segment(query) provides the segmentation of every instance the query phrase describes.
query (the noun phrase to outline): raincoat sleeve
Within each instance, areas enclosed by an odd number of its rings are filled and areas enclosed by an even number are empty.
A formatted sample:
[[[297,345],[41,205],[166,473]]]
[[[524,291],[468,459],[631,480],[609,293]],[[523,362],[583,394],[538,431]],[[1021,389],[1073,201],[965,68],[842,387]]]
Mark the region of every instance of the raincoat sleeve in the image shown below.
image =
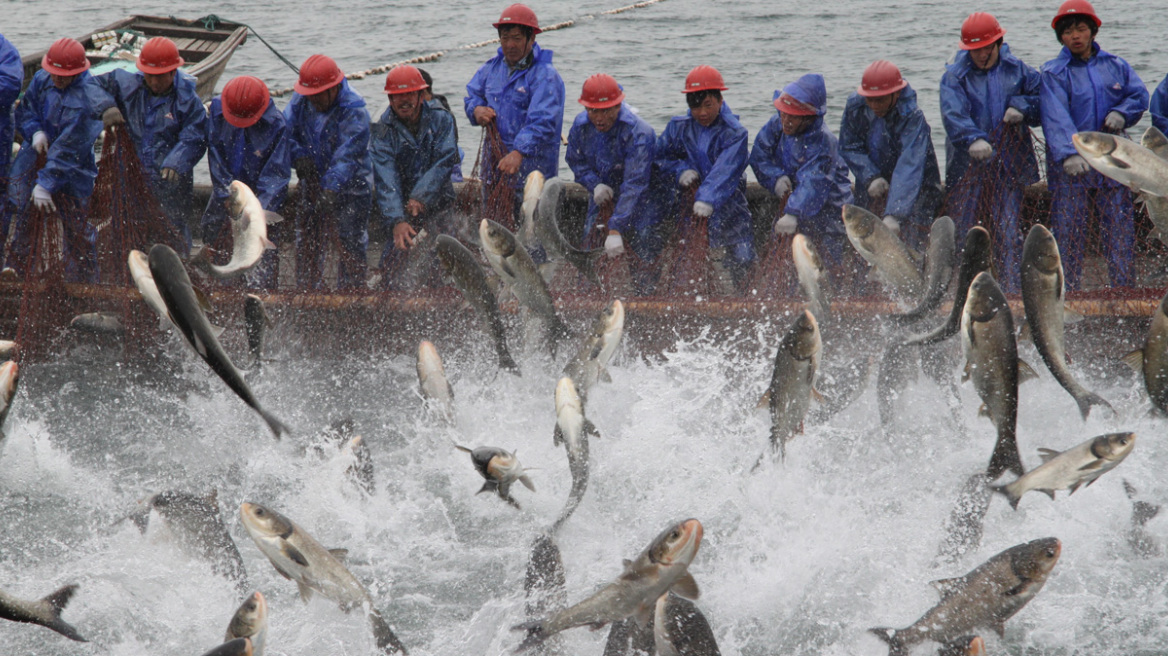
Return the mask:
[[[1019,86],[1019,92],[1008,99],[1007,105],[1016,109],[1023,114],[1025,124],[1032,127],[1036,127],[1041,123],[1040,100],[1041,75],[1032,67],[1019,60],[1018,65],[1021,79]]]
[[[33,81],[26,90],[23,99],[15,110],[16,125],[25,142],[30,144],[35,133],[44,129],[39,113],[32,108],[41,108],[44,102],[43,95],[43,81],[35,77]]]
[[[793,189],[788,199],[785,211],[801,220],[809,219],[819,214],[836,188],[833,173],[835,162],[831,148],[821,129],[815,132],[807,132],[803,142],[806,159],[793,176]]]
[[[690,165],[684,143],[681,137],[681,132],[685,117],[679,117],[671,120],[662,133],[657,139],[655,151],[655,160],[659,168],[670,175],[675,186],[682,172],[695,167]]]
[[[790,173],[784,169],[781,154],[778,150],[782,135],[781,130],[781,118],[776,114],[762,127],[757,135],[750,154],[749,163],[760,185],[771,194],[777,180]]]
[[[950,142],[959,147],[966,148],[979,138],[990,142],[990,136],[981,129],[973,119],[971,105],[966,91],[957,75],[947,71],[942,77],[940,87],[940,101],[943,124]]]
[[[1065,81],[1060,73],[1050,70],[1044,70],[1041,74],[1040,95],[1041,123],[1047,147],[1054,163],[1061,163],[1068,157],[1077,154],[1070,136],[1078,131],[1069,111],[1070,94]]]
[[[321,179],[322,189],[338,192],[346,188],[354,178],[362,174],[362,163],[367,156],[370,142],[370,123],[368,114],[363,107],[337,108],[344,111],[338,126],[338,144]]]
[[[78,153],[91,151],[103,125],[94,106],[103,98],[112,101],[111,97],[94,84],[90,83],[92,90],[98,91],[91,100],[89,89],[68,90],[61,101],[64,105],[60,130],[49,146],[47,162],[37,176],[37,183],[50,192],[55,192],[68,180],[85,173],[78,164]],[[84,84],[87,80],[79,80],[73,84]]]
[[[595,187],[603,182],[591,164],[586,152],[587,142],[585,138],[588,122],[586,113],[582,112],[577,118],[570,129],[565,159],[573,173],[576,182],[585,187],[590,194],[594,191]]]
[[[417,180],[410,191],[411,198],[420,201],[427,210],[436,207],[443,196],[443,191],[450,187],[450,171],[458,157],[457,148],[454,139],[454,122],[450,114],[444,111],[427,108],[429,120],[434,127],[434,139],[430,146],[430,158],[426,169]]]
[[[725,128],[718,137],[719,154],[707,174],[702,180],[695,196],[695,201],[708,203],[716,210],[724,205],[736,192],[748,163],[749,154],[748,147],[748,134],[746,130]]]
[[[304,128],[301,118],[304,99],[299,94],[295,94],[283,111],[289,134],[290,144],[290,161],[294,162],[311,155],[308,145],[305,141]]]
[[[1151,96],[1150,109],[1151,117],[1153,125],[1163,133],[1168,131],[1168,76],[1161,82]]]
[[[396,168],[396,141],[389,126],[385,125],[383,120],[372,127],[371,153],[377,202],[381,216],[385,219],[387,228],[405,220],[404,205],[401,183]]]
[[[212,183],[212,194],[216,200],[221,201],[228,197],[228,188],[234,177],[230,171],[228,160],[228,151],[233,149],[233,142],[243,136],[237,133],[233,139],[223,138],[227,135],[215,134],[216,125],[222,125],[225,121],[222,117],[219,97],[212,101],[210,117],[206,123],[206,139],[209,145],[207,155],[209,171]]]
[[[638,130],[633,129],[629,138],[631,142],[626,149],[624,164],[624,178],[621,184],[620,193],[608,224],[610,230],[623,231],[631,227],[633,214],[643,205],[650,182],[655,149],[655,136],[651,129]]]
[[[1126,119],[1126,127],[1131,127],[1138,123],[1149,106],[1149,94],[1145,85],[1132,67],[1125,61],[1117,57],[1113,59],[1116,76],[1121,80],[1123,88],[1120,101],[1110,109],[1121,113]]]
[[[283,203],[291,175],[290,145],[289,132],[281,114],[280,120],[268,126],[268,156],[263,163],[258,180],[256,194],[265,210],[278,210]]]
[[[19,96],[24,78],[23,66],[17,49],[0,36],[0,108],[3,108],[5,115]]]
[[[898,135],[900,154],[893,172],[885,214],[905,218],[910,215],[914,204],[922,188],[926,163],[926,158],[930,148],[931,136],[922,111],[917,109],[904,119],[904,123]]]
[[[866,108],[862,98],[854,94],[847,103],[841,123],[839,139],[840,153],[854,176],[857,188],[866,188],[873,179],[880,177],[881,172],[869,156],[867,148],[867,122],[861,119],[861,114]]]
[[[169,168],[183,175],[191,174],[195,166],[203,157],[207,150],[206,125],[208,121],[207,113],[192,84],[189,88],[184,88],[174,107],[182,126],[176,143],[164,159],[161,168]]]
[[[489,106],[486,96],[486,79],[490,66],[491,62],[487,62],[477,70],[468,83],[466,87],[467,94],[464,98],[464,111],[472,126],[478,126],[474,116],[474,109],[479,106]]]
[[[516,135],[512,147],[526,157],[539,154],[541,150],[552,146],[557,148],[561,138],[560,132],[565,105],[565,86],[555,69],[549,65],[533,67],[529,80],[531,96],[523,126]],[[473,106],[469,112],[473,117]]]

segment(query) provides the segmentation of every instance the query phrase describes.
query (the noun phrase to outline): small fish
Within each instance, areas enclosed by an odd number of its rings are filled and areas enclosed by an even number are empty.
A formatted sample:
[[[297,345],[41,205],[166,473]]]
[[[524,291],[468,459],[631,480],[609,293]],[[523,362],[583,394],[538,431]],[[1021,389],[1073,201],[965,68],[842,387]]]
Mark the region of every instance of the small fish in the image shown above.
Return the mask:
[[[813,244],[804,234],[798,233],[792,239],[792,254],[799,284],[808,302],[808,308],[820,323],[831,320],[831,283],[823,262]]]
[[[1153,234],[1163,243],[1168,244],[1168,198],[1154,196],[1149,194],[1141,193],[1138,198],[1143,201],[1148,215],[1154,227]],[[1168,160],[1168,140],[1163,133],[1154,126],[1150,126],[1145,132],[1141,140],[1141,145],[1154,153],[1162,159]]]
[[[261,363],[263,356],[263,348],[266,329],[271,323],[262,300],[258,295],[248,293],[245,298],[244,310],[245,330],[247,338],[249,353],[252,359],[252,366],[256,366]]]
[[[267,237],[267,225],[284,221],[280,215],[264,210],[259,200],[248,186],[241,181],[235,180],[230,185],[229,208],[232,231],[233,249],[231,260],[224,266],[212,264],[207,258],[205,248],[192,258],[192,264],[200,264],[216,278],[227,279],[243,274],[257,265],[266,249],[277,248]]]
[[[1053,500],[1057,490],[1068,489],[1072,495],[1080,486],[1090,486],[1100,477],[1120,464],[1131,452],[1135,444],[1135,433],[1126,432],[1102,435],[1091,439],[1063,452],[1046,449],[1038,449],[1044,463],[1009,484],[992,487],[994,491],[1006,495],[1013,508],[1017,509],[1021,497],[1027,492],[1033,490],[1044,492]]]
[[[124,334],[125,328],[118,314],[110,312],[91,312],[75,316],[70,323],[70,328],[76,330],[94,334],[115,336]]]
[[[253,656],[263,656],[268,628],[268,606],[264,596],[260,591],[255,591],[246,598],[231,618],[225,635],[224,642],[228,642],[239,638],[248,638],[251,642]]]
[[[449,424],[454,423],[455,413],[453,402],[453,390],[446,376],[442,360],[433,344],[427,340],[419,343],[416,367],[421,393],[426,402],[427,407],[436,412]]]
[[[1153,315],[1143,347],[1128,354],[1123,358],[1124,362],[1143,375],[1145,386],[1154,407],[1158,413],[1168,414],[1168,293],[1166,293]]]
[[[494,447],[479,447],[472,450],[463,446],[455,445],[457,449],[469,454],[476,469],[486,481],[477,493],[494,492],[502,499],[516,508],[520,508],[519,504],[510,494],[511,485],[517,480],[530,490],[535,491],[533,484],[515,455],[505,450]]]
[[[519,367],[510,354],[507,343],[505,330],[498,307],[497,298],[482,269],[468,248],[452,237],[440,234],[436,239],[436,251],[441,265],[455,286],[482,321],[486,330],[491,337],[497,355],[499,368],[519,375]]]
[[[817,322],[810,311],[804,310],[790,326],[780,342],[775,358],[768,395],[768,402],[772,423],[770,438],[772,449],[785,458],[785,444],[803,429],[803,423],[809,409],[812,394],[818,395],[814,388],[822,347],[822,343]]]
[[[574,512],[580,503],[587,488],[589,473],[589,435],[596,437],[600,436],[594,425],[584,417],[583,404],[570,377],[564,376],[558,381],[555,392],[555,401],[557,421],[552,441],[557,445],[563,443],[567,452],[569,467],[572,477],[572,484],[567,503],[552,527],[554,534]]]
[[[615,299],[600,312],[576,353],[563,369],[563,375],[570,377],[582,399],[586,399],[589,389],[600,380],[612,382],[606,368],[622,338],[625,319],[624,305],[619,299]]]
[[[172,324],[169,313],[155,283],[149,268],[147,254],[137,250],[131,250],[128,255],[128,267],[135,285],[144,301],[159,317],[159,327],[163,330],[168,329]]]
[[[905,325],[918,321],[934,311],[939,305],[947,290],[952,277],[956,261],[955,226],[949,217],[944,216],[936,219],[930,230],[930,241],[926,256],[926,292],[916,307],[908,312],[901,314],[895,314],[890,317],[896,324]]]

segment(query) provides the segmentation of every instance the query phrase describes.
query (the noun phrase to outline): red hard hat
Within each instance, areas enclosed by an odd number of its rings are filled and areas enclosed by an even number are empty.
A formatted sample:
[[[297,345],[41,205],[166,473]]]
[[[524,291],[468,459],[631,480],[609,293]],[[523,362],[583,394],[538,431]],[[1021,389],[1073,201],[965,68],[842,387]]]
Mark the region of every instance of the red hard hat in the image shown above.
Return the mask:
[[[905,88],[909,84],[903,78],[898,67],[890,61],[884,60],[877,60],[868,66],[863,73],[861,85],[856,89],[859,95],[867,97],[877,97],[890,94]]]
[[[961,41],[960,48],[966,50],[973,50],[988,46],[1004,36],[1006,32],[993,15],[983,12],[977,12],[970,15],[964,22],[961,29]]]
[[[706,90],[728,90],[719,71],[713,67],[708,65],[700,65],[691,70],[686,78],[683,93],[691,93]]]
[[[583,85],[581,96],[578,101],[587,108],[594,109],[604,109],[613,107],[621,103],[624,98],[623,90],[613,77],[599,72],[587,78]]]
[[[66,76],[74,76],[82,73],[90,68],[90,63],[86,56],[84,46],[73,38],[62,38],[52,44],[42,59],[41,65],[44,70],[51,74]]]
[[[161,74],[168,73],[177,69],[185,63],[173,41],[165,37],[156,37],[147,41],[143,46],[137,61],[137,68],[146,74]]]
[[[314,54],[306,59],[301,67],[298,81],[294,86],[294,91],[304,96],[313,95],[325,91],[341,83],[345,77],[333,59],[321,54]]]
[[[509,6],[503,10],[498,21],[492,25],[497,29],[508,26],[516,25],[529,27],[533,29],[534,34],[538,34],[542,31],[540,28],[534,11],[525,5],[520,3],[516,3]]]
[[[251,76],[239,76],[229,81],[224,87],[221,93],[221,103],[223,114],[228,123],[237,128],[247,128],[258,122],[268,108],[270,101],[270,95],[267,85],[258,78]]]
[[[410,65],[399,65],[390,70],[386,77],[385,92],[390,95],[409,93],[430,87],[425,81],[418,69]]]
[[[1101,21],[1097,16],[1091,3],[1086,0],[1067,0],[1060,5],[1057,15],[1052,19],[1051,26],[1053,30],[1059,20],[1067,16],[1074,15],[1082,15],[1090,18],[1095,24],[1097,28],[1101,26]]]
[[[818,113],[815,108],[801,101],[786,93],[779,93],[773,103],[777,110],[783,113],[795,116],[816,116]]]

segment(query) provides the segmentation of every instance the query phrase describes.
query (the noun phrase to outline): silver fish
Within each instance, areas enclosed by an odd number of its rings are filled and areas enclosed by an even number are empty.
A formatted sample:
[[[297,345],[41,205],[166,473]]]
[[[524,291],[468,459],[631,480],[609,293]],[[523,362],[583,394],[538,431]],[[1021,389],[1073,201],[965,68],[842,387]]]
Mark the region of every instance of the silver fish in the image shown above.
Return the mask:
[[[214,572],[234,582],[239,592],[248,589],[248,578],[242,558],[221,516],[216,491],[200,496],[176,490],[168,490],[151,496],[141,502],[140,507],[128,517],[143,534],[147,530],[151,511],[157,512],[161,516],[183,550],[210,563]]]
[[[1129,139],[1106,133],[1086,131],[1072,134],[1072,142],[1079,154],[1095,169],[1105,176],[1127,186],[1135,191],[1158,197],[1168,197],[1168,160],[1163,159],[1147,148]]]
[[[439,235],[436,239],[436,250],[440,263],[452,281],[483,322],[493,341],[500,368],[518,374],[519,369],[508,350],[505,331],[500,314],[495,293],[487,281],[486,276],[471,252],[457,240],[447,235]]]
[[[560,217],[566,194],[566,183],[559,177],[545,181],[536,211],[534,224],[536,236],[551,260],[566,260],[590,281],[597,286],[601,284],[595,269],[597,263],[606,251],[602,247],[588,251],[576,248],[565,238],[560,229]],[[526,209],[526,196],[524,205]]]
[[[1123,358],[1124,362],[1143,375],[1146,389],[1156,411],[1163,414],[1168,414],[1168,294],[1167,292],[1153,314],[1143,348],[1131,352]]]
[[[1012,507],[1016,509],[1021,498],[1028,491],[1035,490],[1047,493],[1054,500],[1056,490],[1068,489],[1072,495],[1081,485],[1089,486],[1104,474],[1118,466],[1130,453],[1135,446],[1135,433],[1126,432],[1102,435],[1091,439],[1063,452],[1046,449],[1038,449],[1044,464],[1033,469],[1013,482],[1005,485],[994,486],[992,490],[1006,495]]]
[[[374,469],[372,455],[366,442],[361,435],[355,435],[342,447],[342,451],[353,458],[353,463],[346,471],[346,476],[361,490],[368,495],[374,495],[376,491]]]
[[[808,302],[808,308],[820,323],[831,320],[831,285],[829,277],[820,257],[812,242],[803,233],[797,233],[792,240],[792,254],[799,284]]]
[[[530,490],[535,491],[533,484],[515,455],[503,449],[494,447],[479,447],[472,450],[463,446],[455,445],[458,449],[471,455],[472,462],[478,472],[486,481],[477,493],[494,492],[505,501],[516,508],[520,508],[519,504],[510,494],[511,485],[517,480]]]
[[[982,226],[974,226],[966,234],[956,283],[954,304],[947,321],[930,332],[912,336],[905,340],[906,344],[928,345],[943,341],[957,334],[960,328],[961,318],[969,287],[976,276],[984,271],[992,271],[992,246],[989,234]]]
[[[654,623],[654,635],[657,656],[720,656],[720,651],[708,621],[698,608],[691,602],[671,592],[667,592],[658,599],[655,606]]]
[[[526,617],[533,621],[550,614],[558,612],[567,607],[566,582],[561,552],[551,532],[538,535],[533,542],[524,582],[526,601]],[[562,645],[558,644],[557,635],[537,646],[537,653],[548,655],[560,653]]]
[[[893,315],[889,318],[896,323],[903,325],[916,322],[933,312],[940,304],[952,279],[956,261],[955,224],[948,216],[942,216],[934,221],[930,230],[929,245],[926,256],[925,294],[915,308],[906,313]]]
[[[214,278],[228,279],[245,273],[257,265],[266,249],[277,248],[267,237],[267,225],[281,222],[283,218],[272,212],[264,210],[259,200],[248,186],[242,182],[235,180],[229,186],[230,195],[228,200],[233,242],[233,250],[231,260],[225,265],[221,266],[211,263],[206,257],[206,248],[191,259],[193,263],[201,264]]]
[[[260,591],[255,591],[244,600],[232,617],[226,631],[224,643],[239,638],[248,638],[251,642],[254,656],[263,656],[268,628],[268,606],[264,596]]]
[[[699,593],[697,585],[688,569],[700,546],[704,528],[697,519],[687,519],[666,529],[633,561],[626,561],[621,575],[587,599],[547,618],[518,625],[511,629],[526,631],[526,637],[514,653],[519,653],[566,629],[587,625],[599,627],[607,623],[634,616],[645,625],[649,620],[659,597],[671,589],[683,596],[696,599]]]
[[[819,365],[822,343],[816,320],[809,310],[804,310],[791,325],[781,340],[776,354],[769,391],[769,407],[772,423],[770,438],[772,448],[785,458],[785,444],[796,434],[802,432],[803,422],[807,414]]]
[[[19,367],[15,361],[6,361],[0,367],[0,440],[4,437],[3,427],[9,412],[18,387],[19,379]]]
[[[1168,198],[1141,193],[1139,197],[1145,204],[1146,211],[1155,229],[1153,234],[1163,243],[1168,244]],[[1162,159],[1168,160],[1168,140],[1162,132],[1154,126],[1150,126],[1145,132],[1141,140],[1141,145],[1151,151]]]
[[[1114,413],[1114,409],[1104,398],[1082,387],[1067,367],[1065,350],[1064,316],[1065,282],[1059,249],[1054,237],[1044,226],[1036,223],[1026,238],[1023,250],[1021,270],[1021,293],[1027,321],[1030,326],[1033,343],[1050,371],[1063,388],[1075,399],[1082,417],[1086,420],[1093,405],[1105,406]]]
[[[41,625],[59,633],[75,641],[86,642],[76,629],[61,618],[61,614],[79,586],[72,584],[63,587],[38,600],[32,601],[22,600],[0,590],[0,619]]]
[[[453,390],[446,376],[442,360],[433,344],[425,340],[419,343],[416,367],[421,393],[428,407],[439,415],[448,423],[454,423],[455,413],[453,402]]]
[[[908,249],[895,233],[885,226],[881,219],[865,209],[852,205],[844,205],[842,210],[843,220],[848,238],[859,254],[877,270],[887,284],[894,289],[896,293],[906,298],[916,298],[921,292],[923,284],[920,271]]]
[[[602,310],[585,336],[577,352],[563,369],[563,375],[571,377],[580,396],[586,399],[589,389],[600,380],[611,381],[606,368],[622,338],[625,319],[624,305],[619,299],[615,299]]]
[[[525,180],[524,189],[522,197],[521,212],[522,219],[520,229],[516,236],[525,248],[534,249],[540,244],[536,232],[536,218],[537,208],[544,190],[546,180],[542,172],[538,170],[532,170]]]
[[[888,644],[890,656],[906,656],[911,647],[927,640],[948,643],[979,627],[992,629],[1000,635],[1004,635],[1004,623],[1025,606],[1043,587],[1061,552],[1061,543],[1055,538],[1045,538],[1012,547],[996,555],[964,576],[933,582],[943,597],[940,602],[912,625],[904,629],[874,628],[869,630]]]
[[[111,312],[91,312],[75,316],[70,323],[70,328],[81,331],[101,335],[121,335],[126,331],[119,315]]]
[[[594,425],[585,418],[583,404],[570,377],[564,376],[558,381],[555,392],[555,403],[557,419],[553,440],[556,445],[563,443],[567,452],[569,467],[572,477],[572,484],[567,503],[551,529],[554,534],[574,512],[580,503],[587,488],[589,476],[589,436],[600,437]]]
[[[295,523],[277,512],[257,504],[246,502],[239,507],[242,523],[261,551],[281,575],[297,583],[302,599],[308,602],[314,591],[337,603],[343,611],[349,612],[359,607],[366,607],[378,649],[387,654],[400,653],[404,656],[407,652],[375,606],[369,592],[337,558],[344,550],[327,550]]]
[[[159,316],[160,324],[160,329],[168,329],[172,323],[167,309],[150,272],[147,254],[137,250],[131,250],[128,255],[128,267],[136,287],[145,303]]]

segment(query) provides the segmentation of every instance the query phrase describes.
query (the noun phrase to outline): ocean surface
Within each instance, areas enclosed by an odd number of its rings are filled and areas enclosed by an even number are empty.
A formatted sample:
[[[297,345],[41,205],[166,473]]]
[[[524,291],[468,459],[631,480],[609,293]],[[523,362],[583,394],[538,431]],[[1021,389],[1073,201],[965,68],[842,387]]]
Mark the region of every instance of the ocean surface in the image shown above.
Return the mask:
[[[40,627],[0,621],[0,655],[198,656],[218,643],[240,599],[234,586],[184,549],[155,514],[145,535],[124,519],[145,497],[166,489],[217,493],[220,509],[246,565],[250,587],[266,594],[270,611],[268,655],[369,656],[375,651],[364,619],[318,597],[306,604],[260,552],[238,521],[241,501],[259,502],[287,515],[327,547],[347,547],[350,567],[413,655],[468,656],[510,654],[522,637],[509,627],[525,620],[523,582],[531,540],[556,518],[572,483],[562,448],[553,446],[553,389],[570,347],[554,362],[536,353],[522,353],[523,378],[497,373],[477,327],[463,335],[433,335],[454,385],[458,425],[444,429],[422,409],[410,344],[388,344],[375,356],[326,358],[276,324],[269,332],[269,362],[252,386],[261,403],[293,428],[293,435],[276,442],[258,418],[176,340],[147,348],[147,359],[123,363],[116,347],[79,337],[51,361],[27,364],[0,446],[0,590],[30,600],[71,582],[81,586],[63,616],[91,641],[77,644]],[[611,581],[669,523],[691,516],[703,521],[706,536],[691,569],[703,592],[698,602],[726,655],[877,656],[888,651],[866,628],[910,625],[937,601],[929,581],[962,575],[1009,546],[1050,535],[1062,540],[1062,556],[1043,591],[997,635],[983,630],[990,653],[1032,656],[1168,654],[1168,556],[1138,557],[1125,538],[1133,509],[1120,481],[1128,480],[1146,502],[1165,503],[1166,422],[1148,417],[1141,383],[1114,362],[1137,342],[1086,340],[1086,329],[1067,329],[1078,378],[1117,406],[1117,416],[1098,410],[1084,423],[1071,399],[1044,370],[1021,390],[1019,442],[1026,467],[1038,466],[1037,447],[1064,450],[1100,433],[1129,429],[1139,436],[1133,453],[1118,469],[1071,496],[1026,495],[1016,512],[1000,497],[991,501],[981,546],[950,563],[936,558],[947,518],[965,478],[985,466],[995,435],[970,384],[962,385],[955,418],[943,393],[923,375],[898,398],[899,419],[880,427],[874,381],[853,406],[789,443],[787,460],[750,470],[766,447],[770,418],[753,408],[769,381],[774,348],[791,317],[774,317],[731,334],[682,340],[662,355],[641,349],[647,335],[628,334],[606,381],[591,392],[586,412],[603,436],[591,443],[592,475],[584,502],[558,535],[571,603]],[[630,102],[657,128],[684,109],[680,83],[694,64],[714,63],[728,79],[726,98],[753,134],[771,114],[772,90],[808,70],[827,75],[832,127],[866,63],[891,58],[918,90],[938,146],[942,141],[935,88],[969,8],[942,2],[780,3],[669,0],[612,17],[598,14],[618,3],[560,2],[535,6],[544,24],[576,18],[576,26],[539,37],[553,51],[573,101],[587,75],[606,70],[623,82]],[[102,3],[77,1],[50,8],[42,2],[7,2],[2,33],[24,51],[44,48],[61,34],[78,34],[131,13],[221,16],[251,24],[293,62],[323,50],[354,71],[441,49],[448,54],[428,67],[439,91],[457,101],[467,78],[492,51],[455,49],[490,37],[500,3]],[[1143,2],[1102,4],[1102,46],[1128,59],[1151,86],[1168,70],[1168,52],[1156,14]],[[482,480],[452,443],[515,450],[538,490],[514,489],[521,511],[478,491]],[[1014,52],[1035,66],[1058,52],[1048,23],[1055,6],[992,2],[977,7],[998,14]],[[310,449],[327,425],[350,418],[373,452],[377,493],[366,498],[345,476],[352,458],[331,448]],[[878,328],[845,324],[825,326],[824,368],[837,370],[884,343]],[[290,86],[295,76],[253,38],[232,59],[227,75],[255,74],[276,86]],[[607,630],[565,632],[564,654],[601,654]],[[379,79],[356,82],[376,115],[385,107]],[[1157,516],[1147,530],[1164,547],[1168,521]],[[473,154],[479,137],[462,125],[462,146]],[[1032,346],[1021,346],[1022,358],[1042,370]],[[229,325],[229,343],[239,345],[242,326]]]

